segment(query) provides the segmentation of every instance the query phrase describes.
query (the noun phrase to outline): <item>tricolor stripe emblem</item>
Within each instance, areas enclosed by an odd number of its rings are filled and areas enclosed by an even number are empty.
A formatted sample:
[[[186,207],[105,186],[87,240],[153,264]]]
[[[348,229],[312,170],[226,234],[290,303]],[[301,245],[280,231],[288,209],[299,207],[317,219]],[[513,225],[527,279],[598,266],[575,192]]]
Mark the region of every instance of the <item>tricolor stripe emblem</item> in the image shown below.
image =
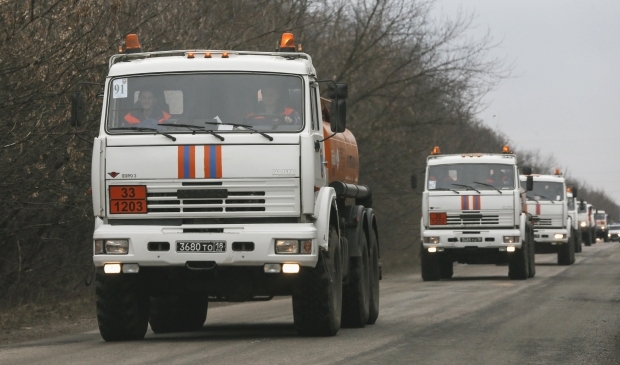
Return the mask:
[[[183,145],[178,147],[178,179],[210,178],[222,178],[222,145],[207,145],[203,146]]]
[[[481,208],[481,198],[479,195],[473,196],[475,195],[470,195],[466,196],[461,196],[461,209],[464,210],[480,210]]]

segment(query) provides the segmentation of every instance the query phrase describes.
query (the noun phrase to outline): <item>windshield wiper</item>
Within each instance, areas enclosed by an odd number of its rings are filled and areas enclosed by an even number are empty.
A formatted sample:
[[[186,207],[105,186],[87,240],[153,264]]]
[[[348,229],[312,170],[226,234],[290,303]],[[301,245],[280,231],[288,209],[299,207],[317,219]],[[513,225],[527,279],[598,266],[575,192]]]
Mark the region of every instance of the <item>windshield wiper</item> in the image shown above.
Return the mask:
[[[180,127],[184,127],[190,129],[192,129],[193,134],[195,134],[195,129],[197,129],[208,133],[218,138],[222,141],[226,140],[225,139],[224,137],[218,134],[211,130],[209,130],[203,127],[194,125],[186,124],[178,124],[170,123],[172,124],[165,123],[161,123],[163,124],[158,124],[164,126]]]
[[[248,129],[252,131],[260,134],[271,141],[273,141],[273,137],[272,137],[265,133],[259,131],[250,126],[246,125],[229,123],[221,122],[223,123],[209,122],[205,122],[205,124],[210,125],[229,125],[235,127],[240,127]]]
[[[119,127],[117,128],[112,128],[109,130],[124,130],[145,131],[152,131],[156,133],[154,134],[160,134],[165,136],[169,138],[174,141],[176,141],[176,137],[173,136],[166,133],[164,133],[155,128],[143,127]]]
[[[503,192],[501,190],[494,186],[486,183],[483,183],[474,181],[473,183],[479,184],[485,186],[490,187],[496,190],[501,194],[503,194]]]
[[[473,190],[479,193],[480,195],[480,191],[476,189],[475,188],[468,185],[457,184],[453,183],[452,185],[463,187],[465,187],[465,188]]]
[[[435,189],[429,189],[432,190],[449,191],[447,190],[452,191],[458,194],[461,194],[456,190],[448,188],[437,188]]]
[[[554,204],[555,204],[555,202],[549,198],[543,195],[537,194],[536,195],[542,198],[550,201]]]

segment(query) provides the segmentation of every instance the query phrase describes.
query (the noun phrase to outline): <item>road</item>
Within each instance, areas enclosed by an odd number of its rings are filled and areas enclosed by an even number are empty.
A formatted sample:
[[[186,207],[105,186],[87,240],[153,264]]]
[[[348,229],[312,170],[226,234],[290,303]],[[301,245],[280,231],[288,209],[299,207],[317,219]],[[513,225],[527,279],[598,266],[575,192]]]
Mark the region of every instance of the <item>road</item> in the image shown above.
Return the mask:
[[[167,335],[156,335],[149,331],[144,341],[123,343],[104,343],[96,329],[83,333],[0,347],[0,364],[309,364],[620,364],[620,243],[598,243],[578,254],[574,266],[556,266],[556,255],[537,255],[537,276],[527,281],[512,281],[507,279],[507,267],[455,265],[454,279],[437,282],[423,282],[418,274],[392,275],[388,272],[381,284],[381,314],[376,324],[362,329],[341,329],[335,338],[303,338],[295,335],[290,298],[275,299],[269,302],[245,303],[211,309],[203,329],[198,332]]]

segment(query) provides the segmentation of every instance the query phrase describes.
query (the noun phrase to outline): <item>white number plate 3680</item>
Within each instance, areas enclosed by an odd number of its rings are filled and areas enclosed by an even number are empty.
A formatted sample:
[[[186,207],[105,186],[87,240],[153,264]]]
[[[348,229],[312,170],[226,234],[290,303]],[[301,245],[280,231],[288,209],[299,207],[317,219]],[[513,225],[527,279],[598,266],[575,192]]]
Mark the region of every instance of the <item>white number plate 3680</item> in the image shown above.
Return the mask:
[[[193,241],[195,242],[176,242],[176,251],[179,253],[221,253],[226,252],[226,241],[205,241],[199,242]]]

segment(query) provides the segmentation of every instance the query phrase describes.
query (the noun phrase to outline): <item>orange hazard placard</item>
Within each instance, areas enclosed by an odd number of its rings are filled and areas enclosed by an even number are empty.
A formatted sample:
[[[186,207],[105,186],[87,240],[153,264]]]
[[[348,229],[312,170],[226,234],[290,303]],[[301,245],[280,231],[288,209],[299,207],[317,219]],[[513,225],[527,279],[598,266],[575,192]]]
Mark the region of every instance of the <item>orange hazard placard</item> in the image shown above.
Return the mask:
[[[146,200],[110,200],[110,212],[114,214],[126,214],[147,213],[147,204]]]
[[[116,200],[120,199],[124,200],[127,199],[133,200],[138,199],[146,199],[147,195],[146,190],[146,186],[142,185],[135,185],[131,186],[109,186],[110,200]]]

